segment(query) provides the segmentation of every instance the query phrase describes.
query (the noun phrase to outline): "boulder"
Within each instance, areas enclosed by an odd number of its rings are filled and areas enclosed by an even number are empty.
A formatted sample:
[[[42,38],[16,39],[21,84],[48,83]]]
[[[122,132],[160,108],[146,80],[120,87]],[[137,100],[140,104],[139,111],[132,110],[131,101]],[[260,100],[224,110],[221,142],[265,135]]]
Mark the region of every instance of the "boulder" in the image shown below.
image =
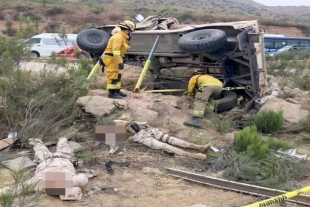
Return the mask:
[[[113,102],[115,106],[119,109],[123,110],[127,110],[128,108],[128,104],[126,100],[122,99],[115,99]]]
[[[129,90],[133,90],[139,78],[143,68],[142,67],[125,64],[124,67],[121,80],[122,88]],[[142,84],[140,88],[145,88],[143,87],[148,86],[147,89],[150,90],[154,89],[154,85],[152,84],[146,84],[148,83],[152,83],[154,82],[154,78],[151,72],[148,70],[143,80]],[[105,74],[101,76],[97,76],[93,85],[92,88],[99,88],[106,87],[106,73],[103,73]]]
[[[78,98],[78,99],[76,103],[81,106],[83,107],[86,112],[91,114],[97,117],[106,116],[111,115],[115,110],[114,99],[106,98],[108,97],[96,96],[85,96]]]
[[[102,96],[107,97],[109,92],[106,90],[100,89],[96,89],[94,90],[90,90],[88,93],[88,95],[93,96]]]
[[[84,147],[80,144],[76,142],[72,141],[68,141],[68,144],[73,151],[73,152],[77,152],[85,150],[84,149]]]
[[[283,113],[285,121],[284,128],[287,130],[291,130],[298,129],[299,127],[299,122],[308,118],[309,114],[309,111],[301,109],[302,108],[298,105],[290,103],[282,99],[276,98],[270,98],[272,99],[268,99],[265,103],[260,109],[258,113],[262,112],[261,111],[270,109],[276,111],[284,110],[283,111]]]
[[[158,112],[145,108],[136,107],[132,109],[132,111],[131,116],[133,120],[140,122],[145,122],[150,123],[154,121],[154,119],[158,118]]]

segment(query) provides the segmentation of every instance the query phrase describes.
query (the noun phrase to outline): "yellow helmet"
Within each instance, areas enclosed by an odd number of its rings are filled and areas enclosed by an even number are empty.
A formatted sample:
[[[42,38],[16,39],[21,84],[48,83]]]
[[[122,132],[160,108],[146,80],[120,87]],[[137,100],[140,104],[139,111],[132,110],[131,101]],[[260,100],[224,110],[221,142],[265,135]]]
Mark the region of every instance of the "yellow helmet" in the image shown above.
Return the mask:
[[[125,20],[125,21],[119,23],[118,26],[118,27],[128,29],[132,31],[133,32],[134,32],[136,28],[136,24],[133,22],[129,20]]]

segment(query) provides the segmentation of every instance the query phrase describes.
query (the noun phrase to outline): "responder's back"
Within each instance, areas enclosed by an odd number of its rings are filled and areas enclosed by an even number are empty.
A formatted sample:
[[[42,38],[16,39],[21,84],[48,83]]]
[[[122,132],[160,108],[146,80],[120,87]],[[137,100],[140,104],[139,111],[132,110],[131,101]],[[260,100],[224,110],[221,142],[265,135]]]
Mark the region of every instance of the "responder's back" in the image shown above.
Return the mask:
[[[105,51],[106,54],[112,54],[115,56],[119,55],[123,58],[126,52],[129,47],[128,43],[127,45],[128,35],[121,31],[120,31],[118,32],[112,36],[109,40],[106,48]]]
[[[209,75],[203,74],[205,75],[198,74],[194,76],[190,79],[195,80],[193,81],[194,85],[196,82],[196,87],[199,87],[197,88],[204,86],[218,86],[223,87],[223,83],[221,81],[214,77]]]

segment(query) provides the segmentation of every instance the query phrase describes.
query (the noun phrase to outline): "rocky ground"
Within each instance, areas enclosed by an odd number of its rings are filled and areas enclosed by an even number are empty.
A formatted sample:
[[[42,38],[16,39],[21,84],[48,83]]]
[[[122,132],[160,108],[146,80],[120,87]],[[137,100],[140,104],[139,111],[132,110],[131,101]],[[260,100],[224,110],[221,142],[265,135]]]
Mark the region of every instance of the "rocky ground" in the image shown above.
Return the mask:
[[[80,131],[77,136],[85,138],[85,142],[80,143],[85,149],[91,153],[91,158],[81,164],[80,169],[92,169],[97,172],[97,176],[91,179],[85,188],[83,200],[73,202],[65,202],[53,197],[43,197],[36,206],[92,206],[119,207],[124,206],[129,207],[148,206],[161,207],[182,206],[186,207],[199,203],[214,207],[224,207],[241,206],[255,202],[258,198],[227,191],[172,178],[163,169],[169,167],[221,178],[221,172],[216,172],[209,163],[187,158],[174,156],[161,151],[153,150],[139,144],[126,141],[120,148],[125,149],[123,155],[108,155],[109,147],[104,145],[92,151],[91,147],[95,141],[93,127],[88,130]],[[197,144],[211,143],[214,148],[223,149],[232,146],[235,128],[231,128],[229,133],[220,133],[216,131],[213,121],[208,119],[203,119],[203,125],[202,129],[191,128],[183,125],[184,121],[190,119],[192,108],[190,102],[181,97],[169,96],[153,93],[135,93],[125,90],[123,91],[129,95],[122,100],[114,100],[107,98],[107,91],[99,89],[105,81],[103,76],[99,75],[95,83],[87,96],[81,97],[77,100],[77,104],[90,116],[110,120],[120,119],[127,120],[145,121],[164,132]],[[265,103],[261,110],[265,109],[284,110],[285,128],[287,132],[296,130],[300,127],[299,122],[308,118],[309,114],[309,92],[283,87],[277,78],[268,75],[266,85],[266,96],[277,89],[279,92],[278,97],[265,98]],[[123,83],[124,88],[132,88],[137,78],[131,78],[135,72],[136,68],[126,65]],[[107,175],[104,163],[108,161],[130,162],[130,167],[120,167],[114,166],[114,175]],[[87,193],[93,186],[115,185],[117,191],[110,190],[102,191],[99,195],[87,196]],[[13,182],[8,169],[1,168],[1,180],[0,187],[4,187]],[[230,112],[234,116],[238,116],[240,120],[251,115],[242,115],[242,110],[237,107]],[[284,135],[276,135],[294,143],[295,136],[302,136],[288,133]],[[310,154],[310,145],[304,144],[298,149],[301,154]],[[147,76],[147,82],[152,80],[151,76]],[[309,184],[309,181],[304,181],[304,185]],[[3,161],[4,153],[0,153]],[[126,73],[131,74],[131,76],[126,77]],[[176,108],[176,104],[180,109]]]

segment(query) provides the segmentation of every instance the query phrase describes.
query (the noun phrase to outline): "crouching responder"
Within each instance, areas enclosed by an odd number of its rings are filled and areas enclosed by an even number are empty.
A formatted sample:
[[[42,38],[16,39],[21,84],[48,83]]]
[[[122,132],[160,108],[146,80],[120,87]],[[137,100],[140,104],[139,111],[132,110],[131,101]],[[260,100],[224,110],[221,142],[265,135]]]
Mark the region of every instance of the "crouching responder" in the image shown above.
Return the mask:
[[[52,188],[59,187],[55,190],[61,191],[66,189],[68,193],[58,193],[54,191],[53,195],[58,195],[61,200],[79,200],[82,198],[82,194],[81,187],[87,184],[88,180],[85,174],[76,174],[73,162],[72,161],[73,153],[72,149],[67,142],[67,138],[63,137],[58,141],[55,153],[51,153],[41,140],[33,138],[29,139],[29,144],[32,145],[35,153],[34,161],[39,163],[36,169],[34,177],[24,182],[23,185],[13,186],[8,187],[0,189],[0,195],[7,193],[14,192],[18,194],[22,194],[25,187],[22,186],[28,186],[32,191],[41,192],[53,190]],[[68,174],[69,180],[71,176],[71,181],[66,180],[64,176],[55,178],[52,177],[47,181],[43,178],[48,175],[57,175]],[[72,182],[72,187],[66,187],[66,182]],[[51,186],[47,188],[43,186],[51,185],[51,181],[53,184],[57,183],[57,186]],[[61,190],[59,184],[62,185]]]
[[[103,62],[106,67],[107,81],[107,89],[109,92],[108,98],[121,99],[127,95],[120,91],[121,87],[121,81],[122,71],[124,68],[123,58],[125,54],[130,47],[126,42],[130,39],[131,33],[135,31],[136,26],[134,22],[126,20],[116,25],[121,31],[116,32],[109,40],[102,59]]]
[[[223,87],[223,83],[215,77],[208,75],[204,73],[204,70],[200,69],[198,69],[193,72],[192,76],[189,81],[188,86],[188,90],[183,94],[191,96],[194,98],[194,107],[193,116],[192,120],[191,120],[184,122],[184,125],[197,127],[201,127],[201,120],[204,116],[204,111],[205,113],[206,108],[212,111],[214,110],[214,109],[213,105],[209,103],[210,100],[217,96],[219,96],[222,91]]]
[[[133,122],[129,122],[126,127],[128,131],[132,133],[133,135],[129,137],[129,140],[140,143],[144,145],[153,149],[167,151],[167,152],[176,154],[176,155],[188,157],[201,160],[205,160],[207,157],[204,153],[210,148],[210,144],[204,145],[198,145],[191,143],[185,141],[169,135],[158,130],[152,127],[147,124]],[[184,148],[197,150],[202,153],[190,153],[176,147],[180,147]]]

